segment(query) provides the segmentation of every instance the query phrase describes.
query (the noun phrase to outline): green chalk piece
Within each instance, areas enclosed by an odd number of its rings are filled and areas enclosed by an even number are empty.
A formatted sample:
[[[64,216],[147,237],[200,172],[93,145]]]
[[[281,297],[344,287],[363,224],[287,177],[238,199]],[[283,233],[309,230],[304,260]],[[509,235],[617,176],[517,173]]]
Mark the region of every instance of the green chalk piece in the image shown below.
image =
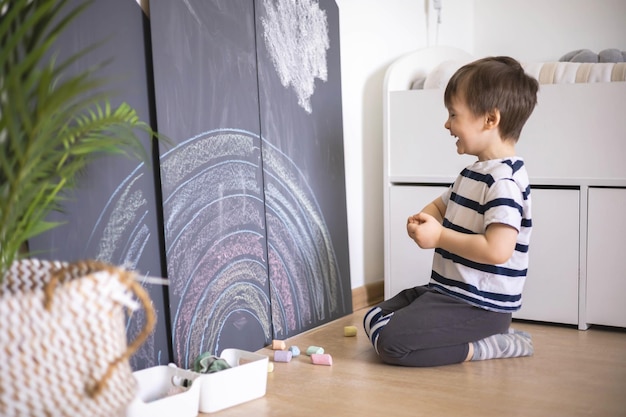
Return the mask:
[[[324,350],[322,347],[314,346],[309,346],[306,351],[307,356],[311,356],[313,354],[324,354]]]

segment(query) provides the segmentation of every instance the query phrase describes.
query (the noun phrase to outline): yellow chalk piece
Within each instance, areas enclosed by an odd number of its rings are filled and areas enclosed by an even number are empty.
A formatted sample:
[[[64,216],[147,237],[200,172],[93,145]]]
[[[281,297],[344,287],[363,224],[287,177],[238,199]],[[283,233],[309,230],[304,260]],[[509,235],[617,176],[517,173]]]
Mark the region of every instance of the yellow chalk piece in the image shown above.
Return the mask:
[[[272,345],[272,349],[275,350],[284,350],[286,349],[286,345],[284,341],[282,340],[273,340]]]
[[[357,328],[354,326],[345,326],[344,329],[344,336],[347,337],[353,337],[357,335]]]
[[[272,373],[274,370],[274,363],[270,361],[267,366],[267,371],[268,373]]]

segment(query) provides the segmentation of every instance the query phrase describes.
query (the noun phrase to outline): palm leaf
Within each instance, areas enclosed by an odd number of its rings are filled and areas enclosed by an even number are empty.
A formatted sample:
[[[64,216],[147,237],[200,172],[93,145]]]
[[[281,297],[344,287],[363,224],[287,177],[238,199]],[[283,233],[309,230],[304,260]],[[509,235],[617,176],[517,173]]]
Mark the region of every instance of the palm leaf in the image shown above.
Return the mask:
[[[66,71],[72,63],[93,48],[87,48],[61,62],[57,61],[52,49],[63,30],[89,5],[87,1],[67,11],[67,0],[0,0],[0,281],[13,260],[29,254],[20,251],[27,240],[59,225],[45,220],[51,210],[61,210],[65,191],[75,186],[77,177],[93,159],[106,154],[122,154],[147,160],[147,154],[137,134],[144,132],[153,137],[158,136],[147,124],[141,121],[134,109],[125,103],[112,109],[109,100],[110,92],[106,91],[107,80],[97,77],[96,73],[106,62],[75,75],[68,75]]]

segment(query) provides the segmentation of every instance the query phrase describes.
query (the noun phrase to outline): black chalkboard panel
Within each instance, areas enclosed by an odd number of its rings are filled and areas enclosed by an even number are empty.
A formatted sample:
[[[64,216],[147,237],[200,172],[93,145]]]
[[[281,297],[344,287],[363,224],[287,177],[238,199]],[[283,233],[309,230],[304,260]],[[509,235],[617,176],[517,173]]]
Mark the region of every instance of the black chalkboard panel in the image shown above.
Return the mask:
[[[341,95],[338,9],[334,1],[307,1],[303,2],[256,0],[257,44],[263,162],[270,269],[270,280],[272,287],[272,320],[276,338],[285,338],[352,312],[347,233]]]
[[[107,156],[92,163],[81,178],[78,189],[71,193],[62,213],[53,213],[50,219],[67,223],[29,241],[30,248],[39,258],[69,261],[88,259],[97,259],[118,265],[125,265],[150,276],[162,276],[159,224],[157,214],[160,207],[156,200],[153,169],[157,166],[153,163],[147,165],[123,156]],[[69,71],[81,72],[93,65],[108,59],[113,61],[99,74],[112,80],[109,85],[117,94],[111,98],[114,105],[125,101],[135,108],[143,121],[150,121],[150,87],[148,83],[149,64],[146,60],[143,29],[145,16],[136,2],[127,0],[94,1],[61,36],[56,47],[62,59],[105,39],[104,45],[81,58]],[[170,362],[169,333],[164,289],[160,286],[146,285],[157,311],[157,328],[150,338],[131,359],[133,370]],[[128,336],[132,340],[144,324],[144,315],[138,312],[128,319]],[[67,11],[82,1],[70,0]],[[150,138],[144,137],[145,145],[150,155]]]
[[[224,348],[233,347],[255,351],[268,343],[272,336],[265,231],[265,211],[262,180],[253,2],[239,0],[205,1],[192,0],[151,2],[151,20],[157,113],[160,132],[173,139],[175,145],[160,156],[166,254],[168,268],[174,359],[181,366],[188,367],[201,352],[219,354]]]

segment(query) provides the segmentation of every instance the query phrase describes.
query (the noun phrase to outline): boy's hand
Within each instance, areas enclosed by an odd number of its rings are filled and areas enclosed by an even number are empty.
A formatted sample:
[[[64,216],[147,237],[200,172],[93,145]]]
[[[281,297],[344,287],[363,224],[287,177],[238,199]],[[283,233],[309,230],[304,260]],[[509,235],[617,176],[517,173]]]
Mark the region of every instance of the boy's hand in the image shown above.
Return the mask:
[[[427,249],[435,248],[439,246],[439,241],[443,227],[439,221],[434,217],[428,214],[421,212],[408,218],[407,225],[407,231],[410,237],[417,243],[420,248]]]

